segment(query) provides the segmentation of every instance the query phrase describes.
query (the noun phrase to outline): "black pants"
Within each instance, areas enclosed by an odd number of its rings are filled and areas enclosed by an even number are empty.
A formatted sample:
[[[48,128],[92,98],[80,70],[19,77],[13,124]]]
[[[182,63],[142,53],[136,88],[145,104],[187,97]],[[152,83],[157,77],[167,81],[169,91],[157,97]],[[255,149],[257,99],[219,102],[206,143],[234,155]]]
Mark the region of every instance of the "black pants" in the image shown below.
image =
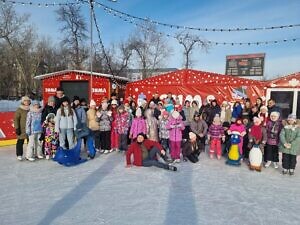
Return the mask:
[[[264,160],[266,161],[279,162],[278,146],[274,145],[271,145],[267,144],[265,148],[264,155]]]
[[[170,139],[161,138],[160,141],[160,143],[165,151],[169,153],[170,153],[169,140]]]
[[[193,163],[195,163],[199,161],[198,156],[200,155],[196,152],[194,153],[192,153],[186,157]]]
[[[119,150],[122,151],[127,151],[128,146],[127,141],[127,134],[119,134]]]
[[[156,154],[160,154],[160,152],[158,148],[154,147],[153,146],[149,152],[148,157],[142,161],[142,165],[145,167],[149,167],[153,166],[161,168],[167,169],[169,168],[168,164],[163,163],[159,162],[156,158]]]
[[[100,131],[98,130],[94,131],[93,132],[94,139],[95,145],[95,147],[96,149],[100,149]]]
[[[100,136],[101,150],[110,150],[111,146],[111,131],[100,131],[99,136]]]
[[[297,159],[297,157],[298,156],[294,155],[283,153],[282,156],[282,165],[283,169],[295,169],[297,161],[296,157]]]
[[[18,139],[16,145],[16,155],[19,156],[23,156],[23,146],[25,139]]]
[[[249,154],[250,150],[248,147],[249,141],[248,134],[244,136],[243,139],[243,147],[242,145],[243,151],[243,157],[244,159],[248,159],[249,158]]]

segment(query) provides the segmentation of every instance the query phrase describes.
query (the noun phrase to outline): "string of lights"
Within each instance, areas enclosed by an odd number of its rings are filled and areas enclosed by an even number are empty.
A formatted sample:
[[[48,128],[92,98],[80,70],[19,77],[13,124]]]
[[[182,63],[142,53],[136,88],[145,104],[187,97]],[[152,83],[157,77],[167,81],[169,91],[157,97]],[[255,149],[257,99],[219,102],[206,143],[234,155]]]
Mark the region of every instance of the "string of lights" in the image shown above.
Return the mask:
[[[82,1],[78,0],[75,2],[65,2],[61,3],[57,2],[44,3],[34,2],[17,1],[5,0],[0,0],[0,3],[4,4],[8,3],[7,4],[17,5],[28,6],[45,7],[56,7],[72,5],[82,5],[83,3]]]
[[[95,12],[93,7],[93,3],[90,4],[92,5],[91,10],[95,26],[97,31],[97,35],[99,40],[100,47],[110,71],[112,74],[111,81],[119,87],[123,87],[122,86],[116,79],[112,69],[110,65],[109,57],[107,56],[105,48],[102,40],[101,35],[100,29],[96,18]]]
[[[287,42],[294,42],[300,40],[300,37],[295,37],[297,38],[290,38],[274,40],[259,41],[245,42],[219,42],[208,40],[207,43],[213,45],[226,45],[230,46],[243,45],[249,45],[247,46],[254,45],[265,45],[282,43]],[[166,34],[162,32],[158,32],[143,26],[143,25],[137,22],[133,19],[124,18],[122,15],[123,14],[117,14],[110,10],[106,9],[104,11],[111,15],[112,15],[121,19],[125,22],[130,23],[146,32],[148,32],[155,33],[160,35],[164,35],[170,38],[174,38],[177,39],[177,36],[175,36],[171,34]]]
[[[145,18],[135,16],[116,10],[101,3],[102,2],[93,1],[93,5],[94,4],[100,8],[101,8],[107,13],[114,16],[119,18],[126,22],[130,23],[138,27],[147,32],[154,32],[160,35],[164,35],[171,38],[178,38],[171,34],[166,34],[162,32],[158,32],[154,31],[142,26],[140,22],[145,22],[150,23],[155,25],[159,25],[167,27],[179,29],[194,30],[202,31],[223,32],[239,31],[262,30],[269,30],[289,28],[293,28],[300,27],[300,24],[296,24],[286,25],[267,27],[245,28],[198,28],[171,24],[163,23]],[[0,3],[6,3],[15,5],[32,6],[44,7],[55,6],[80,5],[85,5],[90,4],[90,1],[84,0],[76,0],[76,2],[69,2],[59,3],[55,2],[49,3],[43,3],[19,1],[4,0],[0,0]],[[258,41],[246,42],[219,42],[208,40],[207,42],[212,45],[226,45],[230,46],[241,45],[262,45],[275,44],[287,42],[294,42],[300,40],[297,36],[296,38],[290,38],[275,40]],[[99,45],[103,45],[103,48],[105,51],[102,40]],[[96,19],[94,15],[94,20]],[[100,31],[99,26],[98,29]]]
[[[175,29],[194,30],[198,31],[211,32],[229,32],[246,31],[250,31],[269,30],[283,29],[290,28],[295,28],[300,27],[300,24],[294,24],[284,25],[265,27],[256,27],[250,28],[252,27],[238,28],[202,28],[186,26],[172,24],[164,23],[147,18],[143,18],[128,14],[117,10],[112,8],[105,5],[100,2],[95,1],[95,4],[99,7],[103,8],[106,12],[107,11],[111,12],[117,16],[122,16],[123,18],[125,17],[130,20],[136,20],[151,23],[155,25],[158,25]]]

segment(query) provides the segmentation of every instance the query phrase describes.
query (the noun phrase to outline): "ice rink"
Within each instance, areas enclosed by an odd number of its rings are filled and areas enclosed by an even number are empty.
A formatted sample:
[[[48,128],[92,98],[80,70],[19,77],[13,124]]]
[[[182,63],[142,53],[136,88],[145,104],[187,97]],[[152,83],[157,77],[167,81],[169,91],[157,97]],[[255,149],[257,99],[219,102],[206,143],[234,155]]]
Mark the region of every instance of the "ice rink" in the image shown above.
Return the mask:
[[[115,152],[107,155],[97,155],[95,159],[74,167],[64,167],[52,161],[41,160],[34,162],[24,161],[20,162],[16,160],[14,146],[0,148],[0,174],[1,178],[0,193],[0,225],[43,225],[47,224],[68,225],[80,224],[87,225],[185,225],[207,224],[216,225],[277,225],[300,225],[300,171],[298,167],[294,176],[280,174],[281,168],[276,170],[272,167],[265,169],[260,173],[249,170],[245,164],[240,167],[233,167],[225,165],[225,158],[220,161],[210,159],[203,152],[200,156],[200,162],[196,164],[185,162],[178,164],[178,172],[173,172],[155,168],[125,168],[125,158],[123,154]]]

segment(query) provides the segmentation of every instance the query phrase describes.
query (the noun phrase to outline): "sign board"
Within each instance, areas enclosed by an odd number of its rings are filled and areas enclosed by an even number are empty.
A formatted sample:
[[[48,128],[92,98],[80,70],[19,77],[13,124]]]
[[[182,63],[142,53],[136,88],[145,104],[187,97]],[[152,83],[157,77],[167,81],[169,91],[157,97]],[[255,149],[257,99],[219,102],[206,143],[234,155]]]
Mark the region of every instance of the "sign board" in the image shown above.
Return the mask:
[[[226,56],[226,69],[225,74],[227,75],[242,76],[263,76],[264,72],[265,53],[259,53],[257,54],[236,55],[232,55]]]

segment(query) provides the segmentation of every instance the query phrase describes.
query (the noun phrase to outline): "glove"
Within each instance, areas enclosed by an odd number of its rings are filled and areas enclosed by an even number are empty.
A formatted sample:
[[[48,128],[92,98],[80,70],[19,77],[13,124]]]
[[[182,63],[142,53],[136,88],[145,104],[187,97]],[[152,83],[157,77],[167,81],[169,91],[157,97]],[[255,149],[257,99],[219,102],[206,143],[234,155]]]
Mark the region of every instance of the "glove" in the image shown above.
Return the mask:
[[[18,134],[18,136],[21,135],[21,129],[19,128],[17,128],[15,132],[17,136]]]

